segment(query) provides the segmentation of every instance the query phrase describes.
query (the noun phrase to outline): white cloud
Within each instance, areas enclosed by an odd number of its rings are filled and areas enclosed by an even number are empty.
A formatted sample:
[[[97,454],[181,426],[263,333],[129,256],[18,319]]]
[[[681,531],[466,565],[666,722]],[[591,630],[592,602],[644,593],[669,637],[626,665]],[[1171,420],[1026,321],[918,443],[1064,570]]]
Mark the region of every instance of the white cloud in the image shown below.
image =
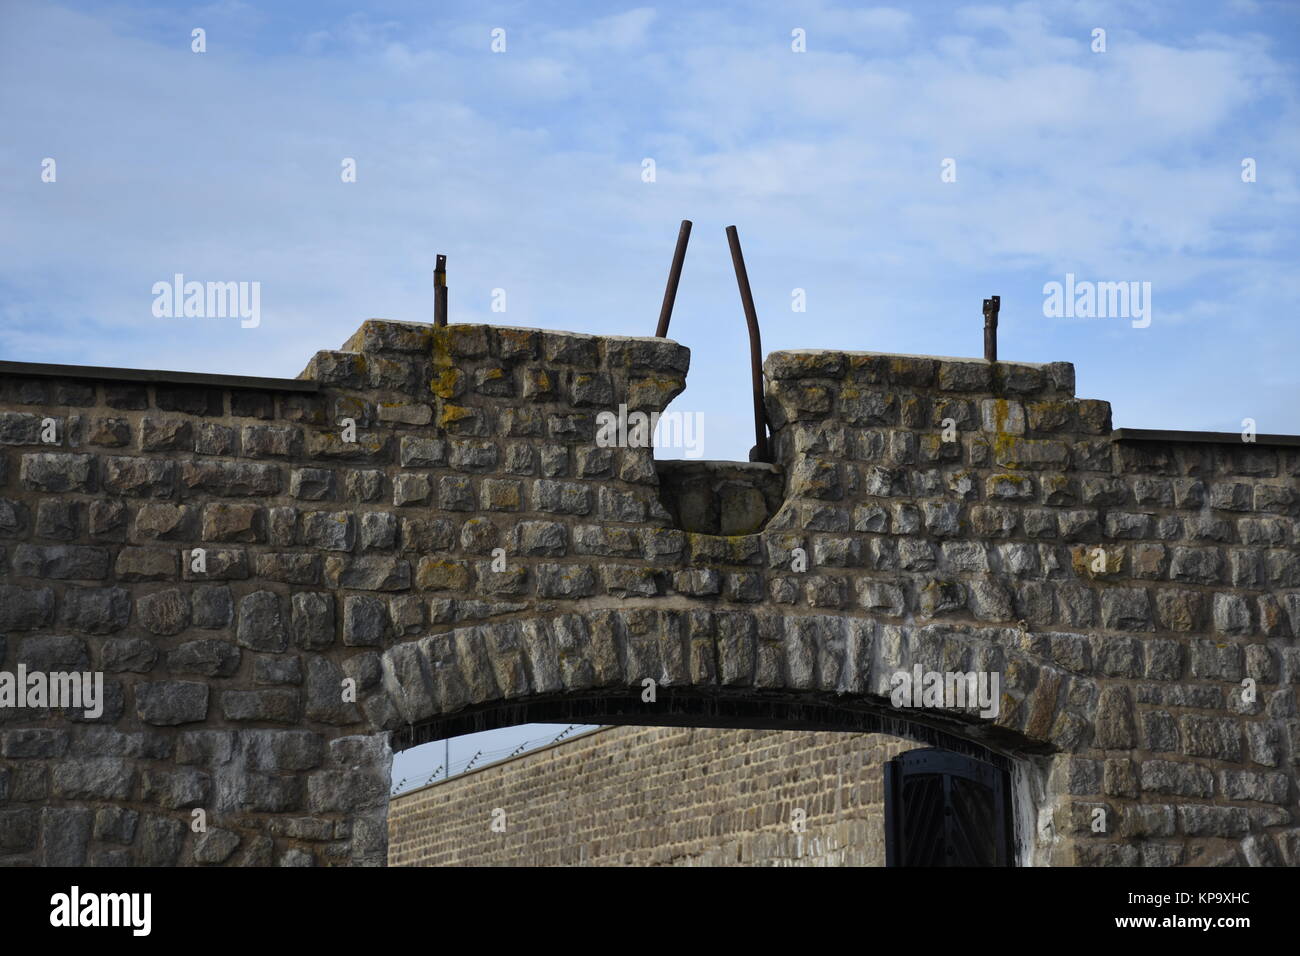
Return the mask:
[[[979,351],[971,320],[994,277],[1007,291],[1008,349],[1042,350],[1044,359],[1104,360],[1108,398],[1146,415],[1186,370],[1155,368],[1145,349],[1165,335],[1205,338],[1184,360],[1212,367],[1221,353],[1242,363],[1243,388],[1253,388],[1247,334],[1269,342],[1264,361],[1300,347],[1300,331],[1278,317],[1295,313],[1300,293],[1283,279],[1295,249],[1298,189],[1291,159],[1300,147],[1292,69],[1266,36],[1205,30],[1195,43],[1172,43],[1113,20],[1108,54],[1092,55],[1072,7],[959,8],[953,17],[809,5],[796,12],[744,18],[719,9],[657,15],[650,7],[556,25],[485,13],[480,23],[355,15],[284,38],[289,48],[270,56],[242,47],[203,57],[137,29],[56,7],[18,8],[0,35],[0,105],[9,121],[0,160],[8,229],[0,232],[0,282],[6,290],[0,345],[9,358],[294,375],[317,348],[336,347],[365,317],[428,318],[433,254],[450,254],[452,318],[625,333],[651,330],[678,219],[697,221],[673,330],[695,347],[691,395],[719,395],[748,385],[737,369],[744,341],[721,227],[739,225],[765,328],[765,347],[838,344],[944,354]],[[1041,283],[1067,272],[1157,285],[1156,336],[1093,352],[1121,331],[1020,320],[1041,306]],[[256,334],[163,323],[149,315],[150,284],[179,270],[198,278],[262,280],[265,321]],[[1189,429],[1212,411],[1195,397],[1170,405]],[[808,288],[811,313],[795,322],[788,311],[790,287]],[[810,53],[791,54],[787,35],[797,19],[810,29]],[[499,22],[509,29],[509,53],[488,53],[488,29]],[[507,287],[511,311],[504,318],[487,310],[491,288]],[[39,184],[38,161],[58,157],[59,183]],[[1240,183],[1242,155],[1260,159],[1260,182]],[[958,183],[939,183],[939,160],[957,158]],[[342,157],[357,158],[359,182],[339,183]],[[640,182],[641,157],[657,158],[659,182]],[[1248,323],[1224,340],[1223,314]]]
[[[582,52],[603,51],[624,53],[644,45],[648,39],[650,29],[657,16],[655,9],[642,7],[598,19],[583,27],[552,30],[543,34],[542,44],[549,47],[564,48]]]

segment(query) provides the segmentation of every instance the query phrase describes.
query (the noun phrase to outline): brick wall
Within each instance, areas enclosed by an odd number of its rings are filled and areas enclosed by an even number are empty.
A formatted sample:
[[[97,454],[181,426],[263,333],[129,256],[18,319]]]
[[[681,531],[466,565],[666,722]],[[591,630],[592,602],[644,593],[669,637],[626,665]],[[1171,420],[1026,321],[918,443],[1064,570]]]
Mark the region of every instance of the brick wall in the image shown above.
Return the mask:
[[[917,745],[899,738],[870,734],[668,728],[609,727],[393,798],[389,816],[389,864],[408,866],[473,865],[720,865],[879,866],[884,865],[883,762]],[[493,810],[504,810],[504,830],[492,831]],[[795,809],[804,810],[804,832],[792,828]]]

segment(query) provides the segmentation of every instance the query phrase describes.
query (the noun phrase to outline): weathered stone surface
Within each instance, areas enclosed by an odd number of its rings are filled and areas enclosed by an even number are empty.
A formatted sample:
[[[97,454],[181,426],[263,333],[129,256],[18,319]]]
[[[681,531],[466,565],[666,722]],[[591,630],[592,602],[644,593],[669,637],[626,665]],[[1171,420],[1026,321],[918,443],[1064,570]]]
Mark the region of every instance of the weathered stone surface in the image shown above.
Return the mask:
[[[151,770],[144,773],[142,783],[142,799],[146,802],[156,804],[167,809],[186,809],[202,806],[207,800],[211,791],[211,779],[208,774],[193,768],[184,768],[174,771],[163,771]]]
[[[322,572],[322,561],[319,555],[307,553],[277,553],[258,553],[256,563],[256,575],[263,580],[298,585],[310,585],[319,583]]]
[[[202,639],[184,643],[167,654],[168,669],[177,674],[198,675],[209,677],[234,675],[238,669],[241,656],[240,648],[227,640]]]
[[[38,757],[44,758],[61,757],[68,749],[69,737],[66,731],[33,728],[5,731],[0,737],[0,753],[9,758]]]
[[[32,808],[0,809],[0,849],[11,852],[32,850],[36,847],[39,832],[38,828],[39,810]]]
[[[280,493],[282,477],[281,469],[275,465],[239,462],[193,461],[180,463],[179,479],[183,487],[194,493],[205,493],[224,497],[235,496],[247,496],[270,497]]]
[[[191,617],[191,608],[189,596],[180,590],[174,588],[152,593],[140,598],[137,603],[137,617],[142,626],[155,635],[166,636],[178,634],[189,626]]]
[[[201,721],[207,717],[209,689],[206,684],[192,681],[160,681],[158,682],[137,684],[135,689],[137,710],[137,717],[146,723],[163,726],[170,726]]]
[[[167,817],[147,816],[143,822],[139,839],[138,856],[139,863],[144,866],[173,866],[179,861],[186,834],[186,827],[181,821]]]
[[[41,538],[65,540],[72,540],[78,537],[80,521],[80,505],[74,501],[48,499],[41,501],[38,505],[35,527],[36,536]]]
[[[1151,630],[1151,613],[1149,599],[1146,590],[1135,588],[1109,588],[1101,592],[1102,623],[1106,628],[1116,630]]]
[[[177,468],[175,462],[166,459],[111,456],[102,460],[104,490],[110,493],[130,497],[171,498],[174,493]]]
[[[45,546],[20,545],[14,550],[13,565],[16,575],[48,580],[102,580],[108,576],[110,563],[110,553],[107,548],[69,545]]]
[[[343,644],[354,646],[381,645],[389,630],[389,618],[387,605],[380,599],[363,596],[350,596],[344,599],[344,615]]]
[[[329,724],[344,725],[356,722],[361,716],[356,703],[345,699],[344,673],[326,658],[314,655],[308,659],[306,691],[307,695],[305,713],[309,719]]]
[[[240,602],[237,641],[241,646],[260,651],[281,652],[288,647],[288,634],[282,618],[281,602],[278,595],[269,591],[259,591],[245,596]]]
[[[461,325],[443,329],[373,320],[340,351],[319,352],[304,374],[307,391],[227,383],[182,386],[0,376],[0,667],[105,672],[103,712],[94,719],[60,706],[0,709],[0,858],[19,864],[55,859],[136,863],[334,864],[382,862],[389,754],[355,742],[519,718],[580,694],[592,720],[607,700],[635,704],[642,675],[652,675],[674,718],[702,712],[893,715],[888,683],[895,670],[998,673],[1002,688],[995,718],[939,700],[923,724],[1022,758],[1043,803],[1018,815],[1059,825],[1030,849],[1041,861],[1173,863],[1290,859],[1286,814],[1296,787],[1295,640],[1300,628],[1300,455],[1285,446],[1115,438],[1106,402],[1076,399],[1071,367],[812,350],[769,356],[764,385],[773,463],[670,463],[627,437],[597,441],[598,413],[660,412],[685,383],[687,351],[673,342]],[[1073,829],[1080,812],[1103,801],[1114,827],[1103,837]],[[90,813],[69,819],[67,840],[46,843],[44,808]],[[189,834],[182,813],[201,804],[210,815],[208,835]],[[43,441],[48,417],[61,445]]]
[[[1210,757],[1231,762],[1239,762],[1242,756],[1241,731],[1236,721],[1225,718],[1189,716],[1182,717],[1180,723],[1184,752],[1192,756]]]
[[[80,866],[85,865],[93,827],[93,813],[90,809],[45,807],[40,814],[40,828],[43,851],[41,862],[46,866]]]
[[[234,607],[232,592],[228,586],[220,585],[199,585],[191,590],[191,602],[192,606],[191,621],[193,626],[201,628],[225,628],[233,621]]]
[[[203,511],[202,534],[203,541],[226,542],[257,542],[265,539],[265,513],[262,508],[250,504],[222,502],[206,506]]]
[[[235,429],[210,422],[197,422],[195,426],[194,448],[197,453],[207,455],[229,455],[236,454],[238,450],[238,437]],[[270,409],[264,406],[259,408],[241,407],[239,393],[232,393],[232,415],[250,415],[254,417],[270,417],[271,413]]]
[[[110,758],[69,760],[55,767],[52,778],[54,794],[63,799],[124,800],[131,794],[135,774],[125,760]]]
[[[134,539],[146,542],[153,540],[185,540],[194,537],[197,515],[196,510],[190,507],[160,502],[149,502],[142,505],[137,509],[134,530]]]
[[[53,591],[47,587],[29,588],[0,584],[0,630],[28,630],[48,624],[52,618],[55,605]]]
[[[347,512],[307,512],[302,515],[301,522],[303,544],[312,547],[329,551],[351,551],[354,547],[356,534],[352,515]]]
[[[92,455],[55,453],[35,453],[22,455],[19,471],[19,480],[23,487],[29,490],[50,493],[83,492],[88,493],[95,490],[93,459]]]
[[[190,451],[194,445],[192,424],[184,419],[158,419],[147,416],[141,419],[140,445],[141,451]]]
[[[64,669],[85,670],[89,663],[89,657],[86,643],[77,637],[45,635],[23,638],[18,646],[17,662],[23,664],[31,671],[51,672]]]
[[[139,820],[139,813],[129,809],[110,807],[96,811],[94,819],[93,834],[96,840],[128,845],[133,843]]]
[[[1098,706],[1095,739],[1096,746],[1106,749],[1132,749],[1135,745],[1135,734],[1132,701],[1128,689],[1123,687],[1106,688],[1102,693]]]
[[[328,469],[310,468],[299,468],[291,471],[289,493],[292,497],[303,500],[321,500],[330,498],[333,491],[334,473]]]
[[[0,445],[36,445],[41,443],[42,421],[41,417],[30,413],[12,412],[2,412],[0,416]]]
[[[353,590],[392,591],[406,590],[411,584],[411,572],[410,563],[401,559],[379,556],[369,556],[350,559],[330,558],[325,562],[325,582],[333,587]]]
[[[429,479],[425,475],[405,474],[396,476],[393,483],[393,498],[392,502],[395,507],[400,507],[424,504],[428,501],[431,491]]]
[[[281,659],[277,658],[259,657],[254,660],[254,670],[253,679],[255,684],[286,685],[301,685],[303,678],[301,665],[298,658],[294,657]]]
[[[292,690],[259,690],[255,691],[226,691],[222,693],[221,700],[224,716],[230,721],[252,721],[296,724],[300,718],[302,709],[299,694]]]
[[[385,512],[365,512],[359,518],[359,551],[364,552],[374,550],[386,551],[394,549],[397,544],[398,520],[396,515]]]
[[[298,592],[293,595],[291,623],[294,643],[297,647],[305,649],[320,649],[330,646],[334,639],[334,605],[332,597],[328,594],[308,592]]]
[[[123,629],[130,619],[131,607],[130,591],[121,587],[106,587],[102,588],[68,588],[64,593],[59,615],[59,627],[92,634],[108,634]]]
[[[119,581],[130,582],[165,580],[173,579],[177,576],[180,558],[177,551],[158,548],[122,548],[118,554],[114,567],[114,573]]]
[[[228,860],[240,844],[240,837],[238,833],[218,827],[214,827],[199,835],[195,841],[193,853],[195,861],[202,864],[219,864]]]
[[[101,647],[103,666],[108,673],[127,671],[138,673],[145,673],[151,670],[158,658],[158,650],[152,642],[141,638],[123,638],[104,641]]]

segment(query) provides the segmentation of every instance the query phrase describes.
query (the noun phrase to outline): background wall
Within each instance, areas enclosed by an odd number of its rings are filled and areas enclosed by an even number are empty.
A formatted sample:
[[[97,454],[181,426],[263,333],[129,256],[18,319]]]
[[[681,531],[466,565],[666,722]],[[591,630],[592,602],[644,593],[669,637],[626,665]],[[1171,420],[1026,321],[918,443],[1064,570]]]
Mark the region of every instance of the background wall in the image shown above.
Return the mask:
[[[611,726],[392,799],[389,816],[389,864],[403,866],[458,865],[720,865],[879,866],[884,865],[883,764],[897,754],[921,745],[880,734],[634,727]],[[805,832],[795,833],[790,822],[796,807],[805,810]],[[493,810],[504,810],[504,831],[492,831]]]

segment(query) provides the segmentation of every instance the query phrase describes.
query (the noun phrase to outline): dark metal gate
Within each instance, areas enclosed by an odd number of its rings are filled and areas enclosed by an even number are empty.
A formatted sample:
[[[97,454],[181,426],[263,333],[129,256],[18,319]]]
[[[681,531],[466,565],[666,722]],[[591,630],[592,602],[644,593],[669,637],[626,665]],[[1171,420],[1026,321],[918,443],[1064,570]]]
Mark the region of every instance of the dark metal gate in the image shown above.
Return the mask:
[[[998,767],[949,751],[931,748],[909,751],[887,762],[884,769],[886,849],[886,866],[1014,866],[1014,847],[1009,774]]]

